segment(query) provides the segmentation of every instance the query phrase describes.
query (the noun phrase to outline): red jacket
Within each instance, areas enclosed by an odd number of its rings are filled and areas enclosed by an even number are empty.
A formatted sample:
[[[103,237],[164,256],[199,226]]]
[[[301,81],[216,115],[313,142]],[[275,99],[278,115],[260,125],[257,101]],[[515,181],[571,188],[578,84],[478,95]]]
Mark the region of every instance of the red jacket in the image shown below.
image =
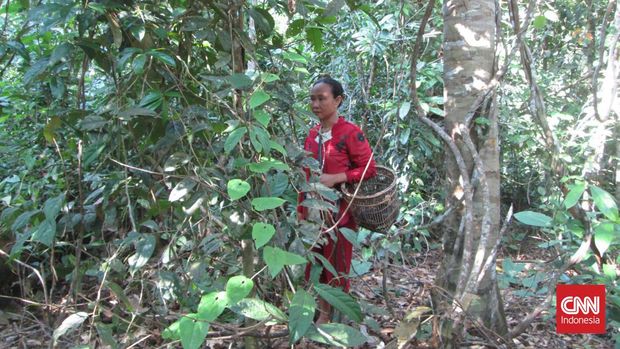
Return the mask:
[[[331,132],[332,136],[330,140],[323,142],[323,155],[324,160],[323,169],[323,173],[330,174],[345,173],[347,178],[348,183],[358,182],[362,179],[362,175],[368,161],[370,161],[364,177],[364,179],[372,177],[376,174],[375,162],[374,158],[371,158],[372,152],[369,144],[364,134],[359,127],[347,121],[343,117],[339,117],[338,121],[332,128]],[[305,150],[312,152],[314,158],[318,159],[319,146],[318,139],[318,135],[321,125],[319,124],[311,129],[304,145]],[[339,226],[351,226],[355,230],[355,225],[353,222],[349,211],[344,218],[340,221]],[[345,201],[341,199],[340,206],[340,212],[344,212],[347,205]],[[301,215],[304,219],[307,213],[305,208],[298,209]]]

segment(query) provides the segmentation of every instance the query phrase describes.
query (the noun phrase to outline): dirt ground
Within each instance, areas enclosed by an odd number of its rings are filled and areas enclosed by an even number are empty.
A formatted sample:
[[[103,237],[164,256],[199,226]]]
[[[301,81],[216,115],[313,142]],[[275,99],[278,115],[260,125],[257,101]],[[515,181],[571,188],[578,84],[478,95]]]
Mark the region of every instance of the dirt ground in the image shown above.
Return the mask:
[[[398,348],[398,337],[405,338],[404,348],[431,348],[439,346],[431,340],[432,317],[424,310],[431,305],[430,292],[441,257],[439,248],[419,253],[406,259],[404,265],[401,260],[389,266],[389,276],[386,282],[388,297],[383,296],[383,274],[378,264],[362,277],[352,280],[351,292],[360,301],[363,311],[374,320],[367,319],[359,328],[368,341],[362,348]],[[96,345],[90,339],[97,337],[96,330],[88,328],[86,321],[73,336],[64,336],[55,347],[51,345],[53,329],[45,323],[45,315],[40,312],[40,305],[15,300],[10,302],[5,301],[0,309],[0,348],[89,348],[78,343],[93,343],[90,348],[111,348],[111,346]],[[611,335],[560,335],[555,332],[555,315],[551,309],[542,313],[523,333],[513,340],[513,348],[613,348]],[[545,294],[523,296],[523,289],[510,284],[501,290],[509,328],[512,328],[522,321],[530,311],[543,302]],[[159,336],[162,326],[153,321],[153,329],[144,322],[119,348],[181,348],[180,342],[168,343]],[[543,251],[528,248],[527,251],[502,251],[497,260],[500,269],[504,258],[509,258],[516,263],[525,263],[532,268],[541,267],[546,257]],[[259,348],[289,348],[287,336],[277,337],[279,333],[286,333],[286,327],[272,327],[269,332],[277,338],[259,339]],[[238,337],[223,334],[216,338],[209,338],[202,348],[240,348],[244,346]],[[463,347],[474,348],[488,348],[499,347],[482,337],[473,336],[463,340]],[[294,348],[324,348],[327,346],[304,340]],[[404,318],[416,311],[424,315],[421,320],[403,321]],[[209,337],[217,336],[217,332],[210,332]],[[407,338],[414,330],[417,335]],[[470,333],[476,332],[474,327]]]

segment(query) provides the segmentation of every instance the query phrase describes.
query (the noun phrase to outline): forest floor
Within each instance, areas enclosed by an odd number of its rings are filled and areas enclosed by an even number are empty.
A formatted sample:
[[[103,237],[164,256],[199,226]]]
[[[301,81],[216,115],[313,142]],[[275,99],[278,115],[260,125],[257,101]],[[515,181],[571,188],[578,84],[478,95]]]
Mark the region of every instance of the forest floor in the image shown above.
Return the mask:
[[[430,293],[441,258],[441,250],[433,249],[408,257],[405,264],[389,265],[389,277],[386,284],[388,290],[387,305],[383,292],[383,276],[381,265],[377,265],[362,277],[352,280],[351,292],[360,302],[365,313],[371,315],[375,321],[367,321],[359,327],[367,338],[367,343],[361,348],[397,348],[398,338],[413,333],[417,334],[404,339],[407,343],[403,348],[431,348],[439,346],[431,340],[432,318],[425,314],[420,322],[415,315],[411,321],[401,320],[414,312],[425,313],[425,308],[431,305]],[[22,303],[0,309],[0,348],[50,348],[52,328],[43,323],[43,314],[36,314],[39,307]],[[569,335],[557,334],[555,330],[555,315],[552,308],[543,313],[529,325],[524,333],[513,339],[514,348],[613,348],[611,335]],[[544,301],[545,294],[523,296],[523,288],[509,282],[507,287],[501,289],[509,328],[516,326],[527,314]],[[498,267],[501,267],[503,258],[509,258],[516,263],[526,263],[526,270],[542,268],[545,260],[550,260],[549,250],[539,249],[534,242],[519,244],[521,251],[501,251],[498,257]],[[132,334],[133,339],[118,347],[126,348],[181,348],[180,342],[168,344],[156,335],[163,329],[163,325],[140,334]],[[81,346],[76,343],[88,343],[87,325],[82,325],[81,331],[59,343],[55,348],[111,348],[102,345]],[[203,347],[212,349],[235,348],[244,347],[239,337],[208,339]],[[464,348],[491,348],[496,347],[484,338],[472,336],[463,340]],[[260,340],[258,348],[289,348],[287,336],[268,340]],[[325,348],[325,346],[304,340],[295,348]],[[271,333],[282,332],[285,328],[273,327]],[[469,333],[480,332],[473,329]]]

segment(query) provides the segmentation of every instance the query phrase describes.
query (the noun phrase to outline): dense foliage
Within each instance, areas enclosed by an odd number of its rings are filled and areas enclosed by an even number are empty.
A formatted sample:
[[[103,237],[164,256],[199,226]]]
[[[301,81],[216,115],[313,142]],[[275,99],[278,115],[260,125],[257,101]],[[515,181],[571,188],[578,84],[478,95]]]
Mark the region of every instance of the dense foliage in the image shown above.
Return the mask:
[[[374,261],[392,253],[396,261],[427,247],[436,248],[441,232],[433,231],[430,221],[443,211],[443,145],[439,137],[417,119],[411,99],[411,56],[425,4],[411,2],[311,1],[71,1],[7,1],[0,8],[5,15],[0,40],[0,246],[7,252],[1,263],[23,262],[41,275],[20,280],[17,289],[1,291],[43,303],[68,305],[47,313],[55,341],[70,341],[68,333],[84,322],[92,328],[101,344],[122,347],[138,339],[137,324],[154,332],[152,345],[179,339],[184,348],[200,348],[214,320],[225,328],[277,323],[288,326],[291,344],[303,338],[338,345],[360,345],[365,338],[355,327],[343,324],[312,326],[316,296],[326,299],[350,320],[380,330],[369,314],[377,310],[332,287],[303,283],[303,265],[321,258],[309,250],[320,239],[316,223],[297,221],[295,210],[299,191],[317,191],[328,198],[338,193],[306,180],[302,167],[317,168],[299,146],[315,121],[308,107],[308,87],[319,75],[328,74],[343,81],[348,96],[340,111],[365,129],[379,162],[397,170],[403,202],[400,218],[389,234],[366,231],[346,235],[361,252],[353,264],[352,278],[368,272]],[[529,108],[531,90],[518,60],[507,56],[508,72],[500,91],[502,170],[502,202],[505,212],[513,204],[520,222],[539,227],[544,246],[561,255],[575,251],[588,228],[568,213],[575,204],[586,207],[597,250],[560,280],[606,284],[610,327],[620,324],[620,298],[617,280],[619,218],[616,204],[614,176],[617,165],[617,114],[601,121],[590,113],[592,80],[597,84],[607,58],[598,56],[612,48],[614,32],[602,39],[591,23],[605,23],[606,4],[594,1],[587,12],[581,3],[558,1],[540,6],[525,38],[536,59],[532,62],[558,149],[550,151],[536,116]],[[417,79],[413,84],[423,109],[439,124],[442,118],[441,11],[438,4],[425,31],[423,50],[417,60]],[[504,260],[502,286],[522,285],[524,297],[547,294],[544,272],[531,271],[524,280],[515,277],[524,267],[508,258]],[[504,238],[503,249],[509,251],[535,232],[519,223]],[[594,160],[591,136],[595,129],[608,135],[602,158]],[[503,24],[504,37],[514,40],[512,29]],[[485,117],[477,118],[477,128],[485,129]],[[308,205],[325,208],[324,203],[309,201]]]

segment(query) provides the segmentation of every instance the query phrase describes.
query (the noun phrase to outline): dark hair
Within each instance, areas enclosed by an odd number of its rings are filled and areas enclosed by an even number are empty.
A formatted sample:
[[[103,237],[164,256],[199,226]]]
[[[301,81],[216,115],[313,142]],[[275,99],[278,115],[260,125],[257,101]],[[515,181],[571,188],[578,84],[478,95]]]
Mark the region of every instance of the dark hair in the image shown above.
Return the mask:
[[[335,99],[337,97],[341,95],[344,100],[345,96],[344,91],[342,84],[338,81],[330,77],[321,77],[312,85],[315,86],[321,83],[328,84],[331,88],[331,92]]]

